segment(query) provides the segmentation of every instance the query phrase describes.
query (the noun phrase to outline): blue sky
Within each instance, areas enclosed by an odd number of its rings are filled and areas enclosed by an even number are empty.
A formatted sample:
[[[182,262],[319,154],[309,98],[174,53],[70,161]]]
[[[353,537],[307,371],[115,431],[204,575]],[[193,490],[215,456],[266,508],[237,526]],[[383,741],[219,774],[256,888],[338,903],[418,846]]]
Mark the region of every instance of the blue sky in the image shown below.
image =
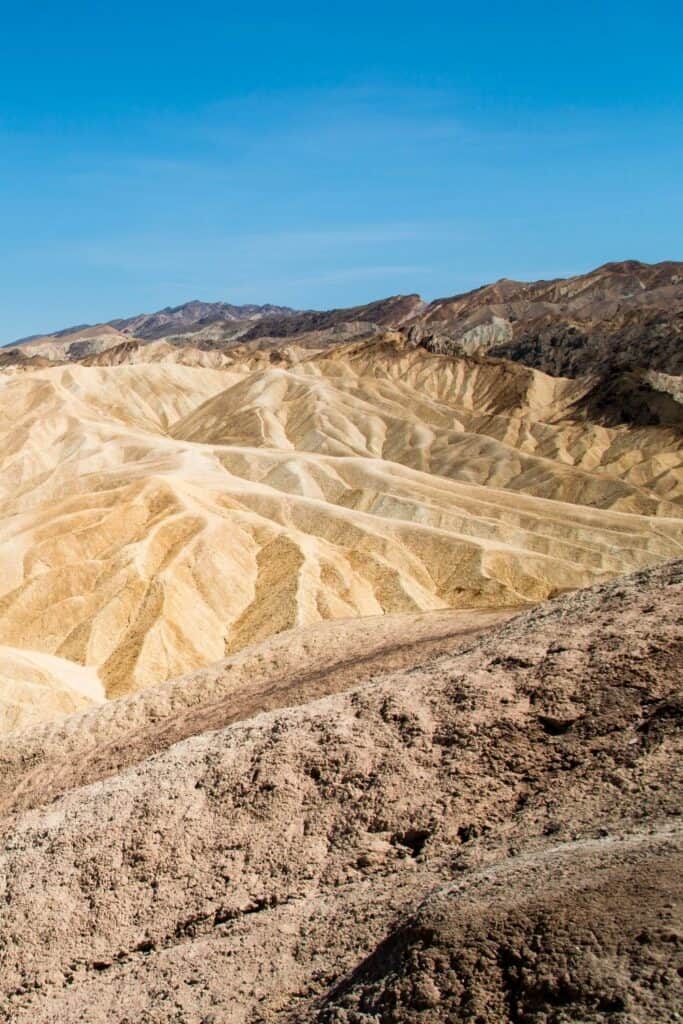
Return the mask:
[[[336,10],[323,4],[134,3],[65,2],[3,7],[0,69],[0,341],[80,322],[93,322],[197,298],[324,307],[359,303],[391,293],[417,291],[428,297],[454,293],[500,277],[539,278],[580,272],[609,259],[638,258],[648,261],[683,257],[683,75],[680,56],[683,21],[679,3],[592,3],[345,3]]]

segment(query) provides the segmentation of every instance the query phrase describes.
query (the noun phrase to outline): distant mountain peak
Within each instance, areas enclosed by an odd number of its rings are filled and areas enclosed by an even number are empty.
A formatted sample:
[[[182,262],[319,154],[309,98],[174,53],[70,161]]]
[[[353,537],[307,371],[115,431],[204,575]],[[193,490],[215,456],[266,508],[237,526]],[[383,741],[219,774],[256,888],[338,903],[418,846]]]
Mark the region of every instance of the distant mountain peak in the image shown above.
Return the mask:
[[[295,311],[287,307],[270,304],[259,305],[255,304],[236,305],[226,302],[206,302],[196,298],[180,305],[167,307],[152,313],[145,313],[132,317],[110,321],[110,325],[125,334],[147,340],[151,340],[173,333],[186,333],[198,324],[207,325],[212,323],[250,321],[257,321],[268,317],[293,315]]]

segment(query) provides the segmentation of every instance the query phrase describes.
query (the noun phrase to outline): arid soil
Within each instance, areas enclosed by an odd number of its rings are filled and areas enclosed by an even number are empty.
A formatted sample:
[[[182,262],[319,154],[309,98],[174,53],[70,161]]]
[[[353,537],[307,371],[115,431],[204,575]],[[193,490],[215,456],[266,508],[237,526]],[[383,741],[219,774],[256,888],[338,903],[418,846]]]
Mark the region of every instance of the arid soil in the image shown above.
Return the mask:
[[[15,1024],[162,1024],[448,1022],[619,1022],[677,1021],[681,1006],[680,911],[680,742],[683,563],[677,561],[547,602],[479,635],[455,638],[452,651],[416,659],[409,668],[365,674],[361,665],[352,689],[189,737],[89,785],[77,784],[54,800],[4,816],[0,862],[0,1019]],[[74,745],[63,756],[79,758]]]
[[[283,1019],[372,1024],[378,1020],[431,1024],[446,1021],[674,1021],[680,992],[680,921],[675,914],[683,893],[680,836],[646,831],[622,838],[570,842],[535,855],[515,857],[429,894],[415,913],[391,931],[366,961],[303,1014],[298,1009]]]

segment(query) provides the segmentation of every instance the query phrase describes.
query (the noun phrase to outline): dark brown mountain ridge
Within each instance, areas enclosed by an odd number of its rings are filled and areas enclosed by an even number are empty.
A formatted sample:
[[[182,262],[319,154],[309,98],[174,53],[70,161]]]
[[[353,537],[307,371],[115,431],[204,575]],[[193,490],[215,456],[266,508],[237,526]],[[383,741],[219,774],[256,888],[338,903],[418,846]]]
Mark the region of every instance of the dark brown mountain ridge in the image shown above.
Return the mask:
[[[526,284],[505,279],[472,292],[432,302],[414,325],[414,337],[433,352],[483,352],[523,363],[556,376],[577,376],[589,373],[599,373],[616,368],[624,370],[649,369],[672,374],[683,373],[683,263],[671,261],[650,265],[631,260],[620,263],[609,263],[581,276]]]

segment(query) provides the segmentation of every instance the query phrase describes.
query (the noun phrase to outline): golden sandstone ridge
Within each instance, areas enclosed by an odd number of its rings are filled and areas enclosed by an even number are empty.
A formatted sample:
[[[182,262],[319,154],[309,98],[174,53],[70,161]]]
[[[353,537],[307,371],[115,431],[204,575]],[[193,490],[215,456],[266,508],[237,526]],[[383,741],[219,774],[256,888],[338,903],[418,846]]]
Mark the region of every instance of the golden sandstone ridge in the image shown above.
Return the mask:
[[[286,344],[276,352],[252,351],[246,346],[225,352],[173,347],[162,342],[103,353],[91,362],[6,369],[0,378],[0,726],[10,731],[140,690],[217,661],[284,630],[328,620],[442,609],[492,609],[521,606],[680,555],[683,536],[681,434],[675,426],[604,426],[585,413],[591,380],[554,378],[520,365],[487,358],[440,355],[410,345],[398,330],[322,352]]]

